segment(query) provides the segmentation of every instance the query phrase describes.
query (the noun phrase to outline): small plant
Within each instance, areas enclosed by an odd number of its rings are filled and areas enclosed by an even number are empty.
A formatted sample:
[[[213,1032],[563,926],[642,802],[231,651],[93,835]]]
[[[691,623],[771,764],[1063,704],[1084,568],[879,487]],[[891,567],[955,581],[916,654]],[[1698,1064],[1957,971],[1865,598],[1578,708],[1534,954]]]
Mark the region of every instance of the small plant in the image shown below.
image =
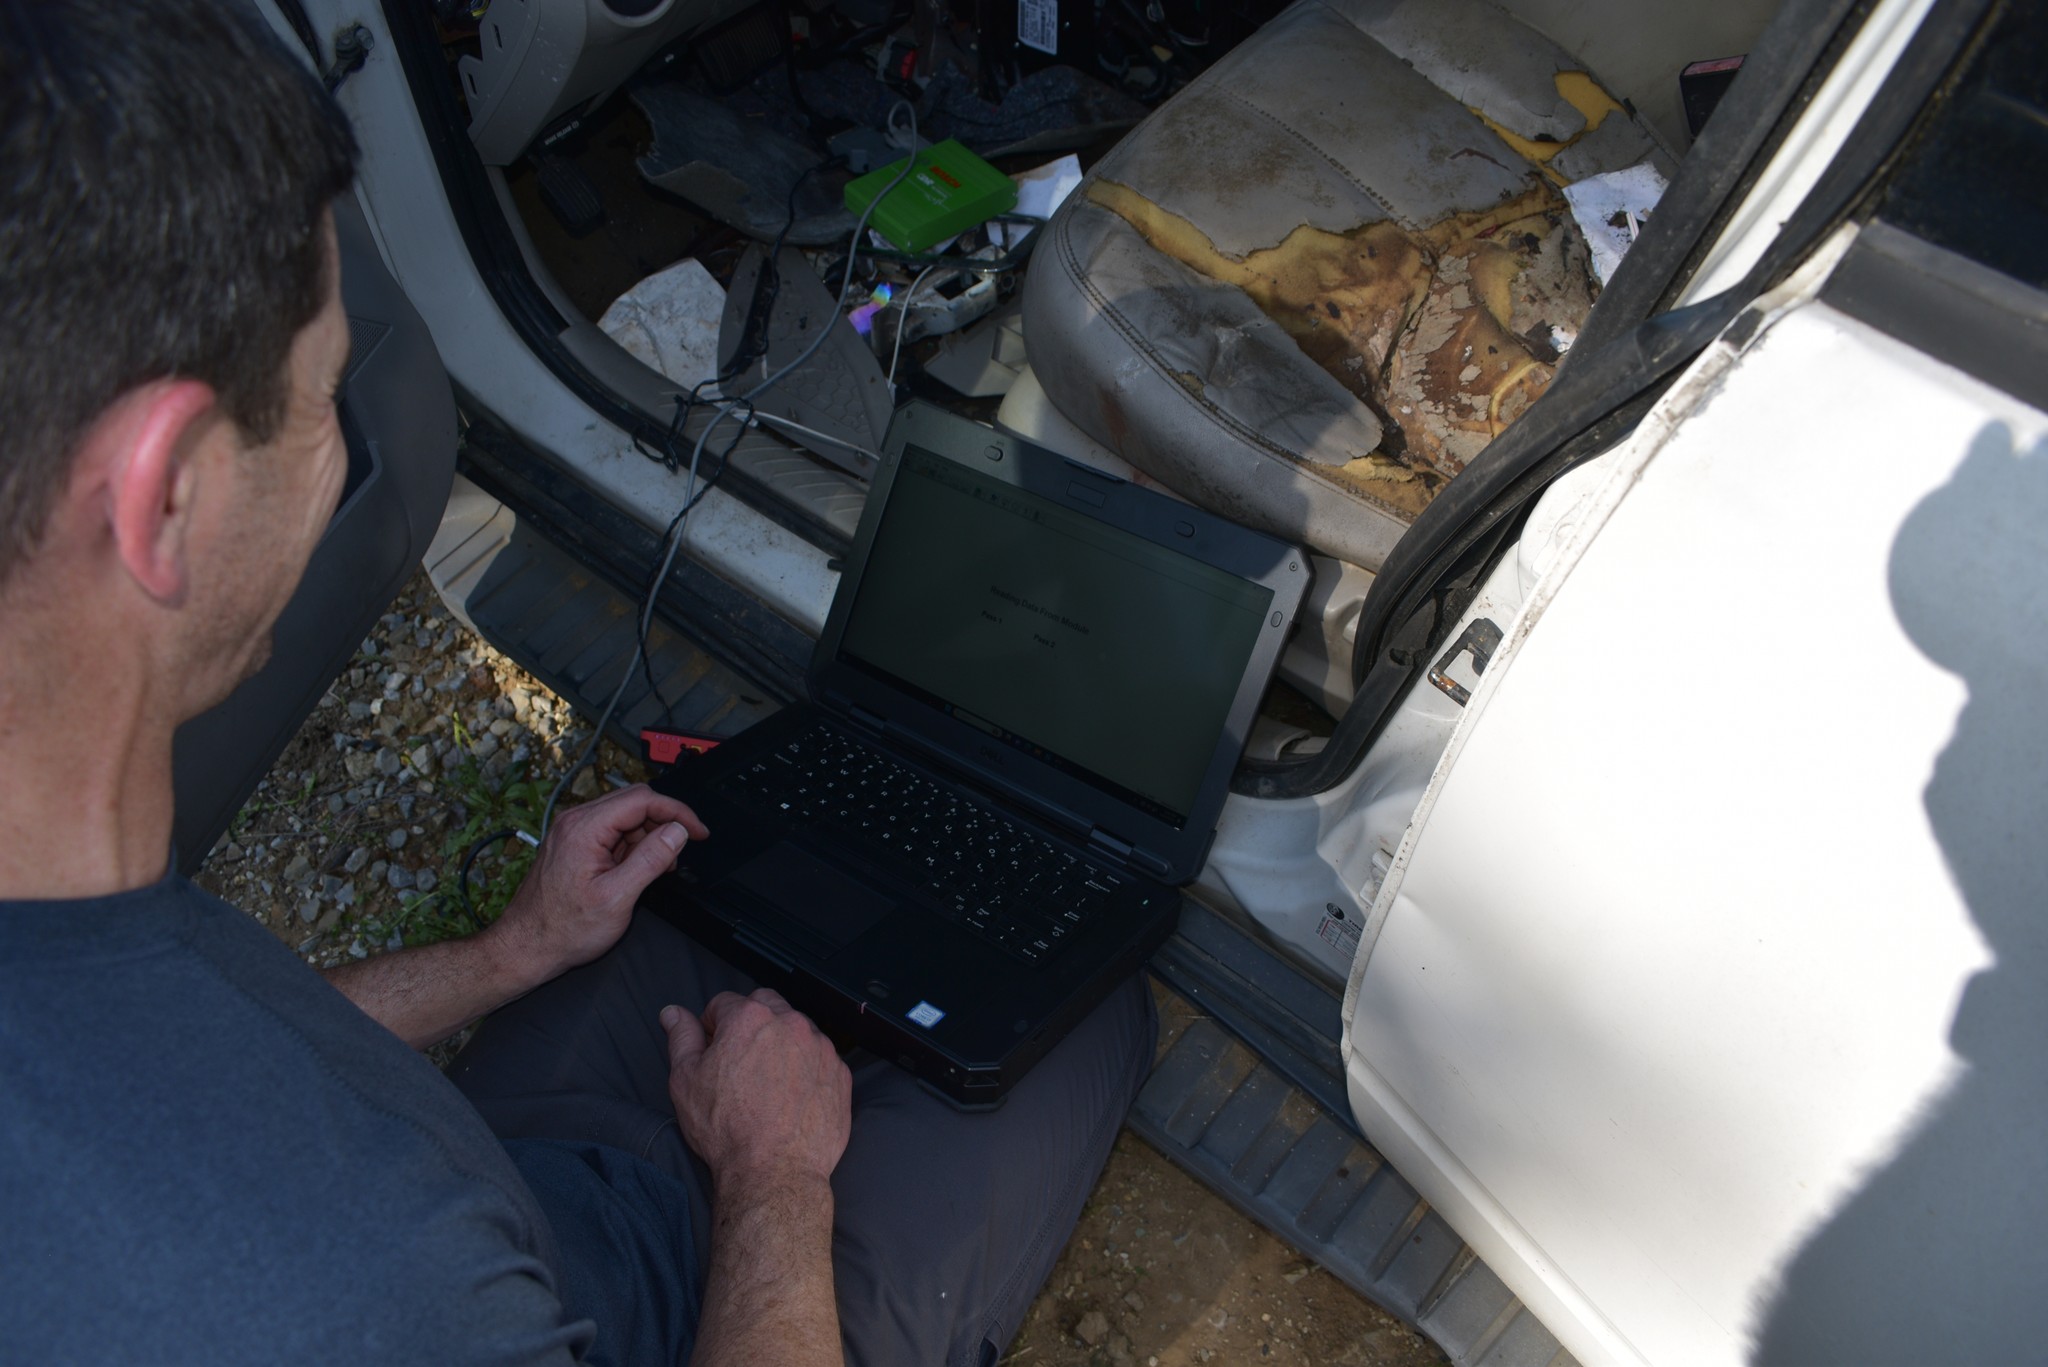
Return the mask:
[[[515,761],[494,784],[469,750],[469,735],[458,714],[452,717],[455,744],[463,759],[448,779],[454,795],[467,811],[467,820],[444,841],[443,853],[448,861],[436,896],[446,895],[457,915],[462,915],[466,864],[468,914],[474,918],[474,929],[496,921],[532,863],[536,850],[517,834],[523,832],[537,836],[549,785],[532,777],[530,761]]]
[[[241,808],[230,821],[228,836],[239,843],[246,835],[246,824],[255,818],[268,813],[300,810],[313,794],[317,781],[315,773],[309,769],[305,774],[302,785],[296,796],[278,799],[252,799]]]
[[[384,945],[394,933],[408,946],[461,938],[477,929],[461,911],[453,895],[438,888],[434,892],[425,894],[409,891],[401,894],[398,908],[387,916],[366,919],[358,925],[359,938],[373,944]]]
[[[531,776],[529,761],[515,762],[494,780],[469,751],[471,736],[459,714],[450,714],[455,750],[463,758],[445,777],[448,793],[466,814],[464,823],[448,835],[442,846],[443,861],[435,889],[429,893],[405,892],[396,911],[363,926],[367,938],[380,943],[396,933],[406,945],[419,945],[466,936],[494,923],[531,866],[536,850],[518,835],[523,832],[536,835],[549,787]]]

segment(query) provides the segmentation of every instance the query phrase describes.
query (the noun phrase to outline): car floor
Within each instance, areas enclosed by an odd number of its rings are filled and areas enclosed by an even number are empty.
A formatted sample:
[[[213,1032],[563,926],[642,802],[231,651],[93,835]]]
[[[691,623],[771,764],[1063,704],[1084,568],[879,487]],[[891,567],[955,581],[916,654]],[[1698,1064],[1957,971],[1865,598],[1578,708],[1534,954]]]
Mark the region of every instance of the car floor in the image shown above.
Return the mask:
[[[646,117],[630,98],[620,95],[607,100],[553,156],[573,169],[604,205],[603,221],[575,232],[549,208],[534,161],[523,158],[504,172],[513,205],[541,266],[561,296],[591,323],[601,319],[611,304],[640,281],[686,258],[696,258],[722,287],[728,285],[753,239],[649,182],[635,164],[648,151],[654,135]],[[922,364],[936,346],[935,337],[907,344],[902,353],[902,383],[910,394],[982,421],[992,421],[999,399],[970,399],[923,375]],[[1084,168],[1102,157],[1123,134],[1120,129],[1080,143],[1073,148]],[[994,164],[1006,173],[1019,173],[1056,158],[1055,152],[1029,152],[998,157]],[[815,250],[816,261],[838,263],[844,247]],[[907,278],[918,274],[914,269],[895,272]]]
[[[598,320],[613,301],[640,280],[686,257],[696,256],[723,279],[750,240],[643,182],[634,160],[646,150],[652,134],[644,116],[626,99],[613,99],[591,122],[568,157],[603,200],[607,212],[602,223],[582,235],[573,234],[543,203],[538,175],[530,161],[522,160],[506,172],[506,180],[522,222],[553,279],[570,302],[589,320]]]
[[[415,576],[296,736],[207,860],[197,882],[252,915],[316,968],[467,930],[469,924],[453,889],[474,834],[517,822],[536,782],[549,786],[588,734],[569,707],[448,614],[423,574]],[[1005,1363],[1104,1366],[1295,1362],[1416,1367],[1445,1360],[1435,1347],[1250,1221],[1128,1131],[1122,1134],[1073,1238],[1004,1359]],[[508,893],[526,847],[506,841],[516,865],[497,847],[477,858],[470,885],[484,906]],[[638,760],[606,742],[574,791],[583,796],[645,775]],[[1196,1015],[1187,1003],[1160,988],[1163,1051]]]
[[[648,185],[635,166],[652,136],[646,119],[629,99],[615,98],[601,108],[562,155],[573,163],[607,206],[604,221],[583,234],[572,233],[547,207],[532,163],[523,160],[506,172],[506,184],[534,249],[559,291],[585,318],[595,321],[637,282],[686,258],[696,258],[722,286],[728,282],[753,239],[714,220],[674,196]],[[985,423],[994,423],[1001,397],[965,397],[923,372],[923,363],[938,348],[938,338],[923,338],[903,348],[903,386],[908,397],[937,404],[961,416]],[[1276,679],[1260,711],[1284,726],[1328,736],[1335,723],[1327,712],[1285,682]],[[1120,135],[1109,136],[1077,154],[1085,167],[1106,154]],[[1041,159],[1036,153],[1002,160],[1006,169],[1021,170]]]

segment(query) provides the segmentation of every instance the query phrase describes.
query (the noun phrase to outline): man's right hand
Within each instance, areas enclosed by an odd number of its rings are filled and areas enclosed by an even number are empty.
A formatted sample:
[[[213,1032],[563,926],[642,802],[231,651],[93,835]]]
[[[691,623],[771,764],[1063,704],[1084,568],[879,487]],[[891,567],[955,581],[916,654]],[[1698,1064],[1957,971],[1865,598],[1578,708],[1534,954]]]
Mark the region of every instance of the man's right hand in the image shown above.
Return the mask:
[[[662,1010],[670,1057],[669,1092],[686,1142],[706,1162],[719,1186],[828,1179],[847,1145],[850,1128],[851,1075],[822,1031],[772,989],[760,988],[745,997],[724,992],[707,1003],[701,1020],[677,1005]]]
[[[763,987],[744,997],[724,992],[706,1004],[701,1020],[679,1006],[665,1007],[659,1017],[668,1034],[670,1094],[685,1140],[711,1170],[714,1185],[711,1257],[692,1367],[843,1367],[831,1262],[833,1194],[828,1181],[848,1142],[851,1120],[851,1075],[823,1033],[776,992]]]

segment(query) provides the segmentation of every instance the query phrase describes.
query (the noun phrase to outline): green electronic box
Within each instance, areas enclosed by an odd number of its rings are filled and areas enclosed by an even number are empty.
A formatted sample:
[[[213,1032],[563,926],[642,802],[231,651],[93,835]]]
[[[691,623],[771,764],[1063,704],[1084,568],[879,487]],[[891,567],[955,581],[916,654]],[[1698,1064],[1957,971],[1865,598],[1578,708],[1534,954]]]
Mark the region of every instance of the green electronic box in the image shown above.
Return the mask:
[[[1017,201],[1016,183],[955,140],[950,139],[916,152],[914,171],[878,205],[869,223],[901,251],[916,253],[1014,208]],[[901,159],[847,183],[843,203],[850,212],[859,216],[904,167]]]

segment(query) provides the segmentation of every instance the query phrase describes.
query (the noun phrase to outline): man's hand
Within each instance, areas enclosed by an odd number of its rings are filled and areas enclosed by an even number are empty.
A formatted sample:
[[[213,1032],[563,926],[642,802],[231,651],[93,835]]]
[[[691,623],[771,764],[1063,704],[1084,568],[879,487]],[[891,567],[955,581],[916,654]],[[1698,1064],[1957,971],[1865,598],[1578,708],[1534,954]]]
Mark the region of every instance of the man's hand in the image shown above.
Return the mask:
[[[415,1048],[425,1048],[567,969],[598,957],[622,936],[639,895],[656,876],[672,867],[688,837],[704,838],[709,832],[686,805],[637,785],[570,809],[557,817],[526,878],[495,925],[472,937],[403,949],[325,971],[327,979],[367,1013]]]
[[[485,933],[515,979],[531,987],[601,955],[622,936],[639,896],[655,877],[671,869],[688,838],[705,839],[709,832],[687,805],[636,784],[559,813],[539,848],[536,859],[497,923]]]
[[[707,1003],[701,1021],[679,1006],[666,1007],[660,1017],[668,1035],[670,1062],[669,1092],[685,1139],[710,1168],[719,1185],[828,1179],[847,1145],[850,1127],[851,1075],[822,1031],[772,989],[760,988],[746,997],[724,992]]]
[[[678,1006],[665,1007],[660,1018],[668,1034],[671,1098],[685,1139],[712,1171],[714,1185],[711,1259],[692,1367],[843,1367],[831,1261],[833,1198],[829,1177],[848,1144],[852,1077],[827,1038],[777,993],[763,987],[745,997],[726,992],[710,1000],[700,1020]]]

